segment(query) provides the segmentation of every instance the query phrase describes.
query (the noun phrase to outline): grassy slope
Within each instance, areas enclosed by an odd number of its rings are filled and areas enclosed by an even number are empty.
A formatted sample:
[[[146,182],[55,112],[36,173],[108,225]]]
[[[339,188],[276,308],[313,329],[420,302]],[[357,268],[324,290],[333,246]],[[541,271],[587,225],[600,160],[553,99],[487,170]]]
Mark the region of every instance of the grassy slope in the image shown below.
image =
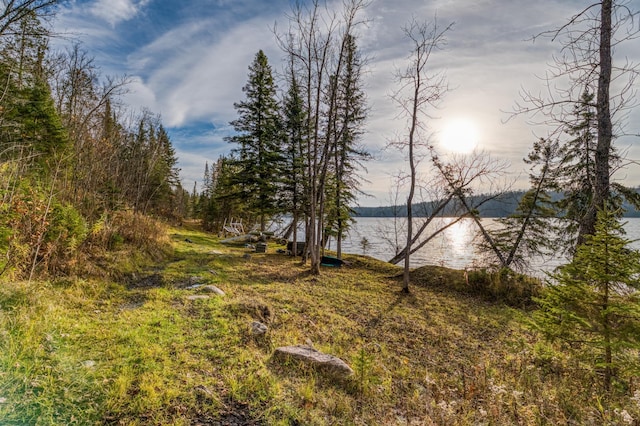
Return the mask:
[[[414,286],[410,296],[400,295],[396,267],[362,257],[348,257],[352,264],[342,269],[325,268],[319,277],[310,276],[304,266],[269,247],[269,252],[244,258],[245,249],[220,246],[216,239],[191,229],[173,229],[174,258],[167,264],[139,275],[127,285],[94,280],[79,280],[51,283],[4,283],[0,288],[0,425],[174,424],[397,425],[616,424],[623,418],[613,410],[623,408],[638,419],[638,404],[621,397],[610,402],[599,398],[593,379],[577,364],[561,356],[526,329],[526,313],[447,290],[448,285],[463,283],[462,273],[441,268],[422,268],[414,280],[426,285]],[[279,365],[270,359],[275,346],[311,343],[318,349],[341,357],[357,371],[350,381],[337,383],[299,365]],[[191,301],[185,297],[200,290],[183,288],[189,282],[218,285],[227,296]],[[270,325],[266,338],[251,336],[250,322],[259,319]]]

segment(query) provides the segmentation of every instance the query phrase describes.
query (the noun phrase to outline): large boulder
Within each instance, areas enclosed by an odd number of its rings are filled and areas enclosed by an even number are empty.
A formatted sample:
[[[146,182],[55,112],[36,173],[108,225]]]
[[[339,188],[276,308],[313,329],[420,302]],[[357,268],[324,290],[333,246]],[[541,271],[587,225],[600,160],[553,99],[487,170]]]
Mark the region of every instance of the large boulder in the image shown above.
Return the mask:
[[[353,370],[341,359],[332,355],[323,353],[309,346],[303,345],[290,346],[280,347],[275,349],[274,358],[283,360],[294,359],[309,365],[322,372],[337,378],[344,379],[354,374]]]

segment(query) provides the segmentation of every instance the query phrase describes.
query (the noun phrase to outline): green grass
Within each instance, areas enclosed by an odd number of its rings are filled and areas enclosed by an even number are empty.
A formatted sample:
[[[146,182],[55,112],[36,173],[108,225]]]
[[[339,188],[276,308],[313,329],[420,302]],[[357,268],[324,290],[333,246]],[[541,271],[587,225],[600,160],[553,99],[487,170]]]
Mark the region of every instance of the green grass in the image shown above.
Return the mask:
[[[349,267],[324,269],[321,276],[311,276],[300,262],[276,253],[271,243],[267,254],[253,254],[245,260],[246,249],[221,246],[216,238],[193,229],[175,228],[168,231],[175,251],[167,263],[143,268],[121,282],[93,279],[77,279],[55,282],[5,282],[0,287],[0,425],[175,425],[214,424],[234,416],[266,425],[492,425],[625,424],[623,410],[638,420],[640,413],[633,383],[621,385],[607,399],[597,390],[597,378],[526,328],[530,314],[459,290],[464,284],[463,273],[439,268],[422,268],[414,273],[411,295],[401,295],[397,268],[365,257],[348,256]],[[335,381],[296,363],[275,363],[271,356],[276,346],[310,343],[320,350],[339,356],[353,367],[356,374],[346,382]],[[184,286],[193,282],[216,285],[227,293],[224,297],[190,301],[185,296],[201,292]],[[267,335],[258,339],[250,334],[250,322],[259,319],[270,326]]]

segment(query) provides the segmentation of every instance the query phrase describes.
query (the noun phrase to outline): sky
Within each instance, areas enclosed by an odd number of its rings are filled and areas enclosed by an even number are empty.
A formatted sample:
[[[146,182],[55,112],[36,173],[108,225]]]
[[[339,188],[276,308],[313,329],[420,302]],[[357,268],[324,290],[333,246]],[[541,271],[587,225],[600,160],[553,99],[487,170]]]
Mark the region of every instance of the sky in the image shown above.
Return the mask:
[[[362,142],[373,157],[362,172],[364,196],[358,199],[360,206],[390,205],[395,174],[407,168],[405,155],[384,147],[405,127],[389,95],[397,88],[394,72],[403,67],[411,49],[401,29],[412,18],[430,21],[436,16],[441,25],[453,24],[444,50],[435,53],[431,62],[434,72],[444,71],[450,88],[429,123],[433,140],[443,155],[463,148],[464,141],[509,165],[506,178],[516,188],[526,188],[527,168],[523,161],[534,141],[546,134],[545,128],[533,125],[528,117],[520,116],[509,119],[523,89],[538,93],[544,89],[540,76],[544,76],[561,46],[546,39],[531,40],[534,35],[556,28],[592,2],[575,0],[372,0],[364,11],[369,25],[361,30],[359,44],[369,60],[365,85],[370,112]],[[274,32],[287,26],[292,0],[71,0],[61,5],[53,24],[59,36],[54,43],[56,50],[78,41],[92,55],[105,76],[128,76],[131,81],[123,101],[133,110],[148,109],[161,115],[177,154],[183,186],[189,190],[203,177],[205,162],[210,164],[234,147],[223,139],[234,131],[228,123],[238,117],[233,104],[244,99],[242,87],[246,84],[249,66],[259,50],[264,50],[275,73],[283,69],[283,52],[278,48]],[[618,147],[626,152],[630,160],[640,161],[640,138],[626,137],[617,141]],[[631,164],[615,176],[630,186],[640,185],[640,166]],[[615,53],[640,63],[640,42]],[[629,115],[629,133],[640,134],[640,107]],[[640,11],[640,0],[628,0],[630,7]]]

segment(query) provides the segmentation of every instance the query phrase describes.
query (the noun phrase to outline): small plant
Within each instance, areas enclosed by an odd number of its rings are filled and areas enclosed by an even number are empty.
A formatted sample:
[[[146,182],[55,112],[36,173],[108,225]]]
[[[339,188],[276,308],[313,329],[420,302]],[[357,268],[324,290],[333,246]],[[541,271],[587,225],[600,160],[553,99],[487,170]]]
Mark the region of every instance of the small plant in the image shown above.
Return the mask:
[[[367,351],[367,346],[362,346],[353,362],[354,371],[357,383],[358,392],[361,397],[367,394],[372,378],[372,368],[375,359],[373,355]]]
[[[370,248],[371,244],[367,238],[366,237],[362,237],[360,244],[362,250],[362,254],[365,255],[366,255],[367,250]]]

